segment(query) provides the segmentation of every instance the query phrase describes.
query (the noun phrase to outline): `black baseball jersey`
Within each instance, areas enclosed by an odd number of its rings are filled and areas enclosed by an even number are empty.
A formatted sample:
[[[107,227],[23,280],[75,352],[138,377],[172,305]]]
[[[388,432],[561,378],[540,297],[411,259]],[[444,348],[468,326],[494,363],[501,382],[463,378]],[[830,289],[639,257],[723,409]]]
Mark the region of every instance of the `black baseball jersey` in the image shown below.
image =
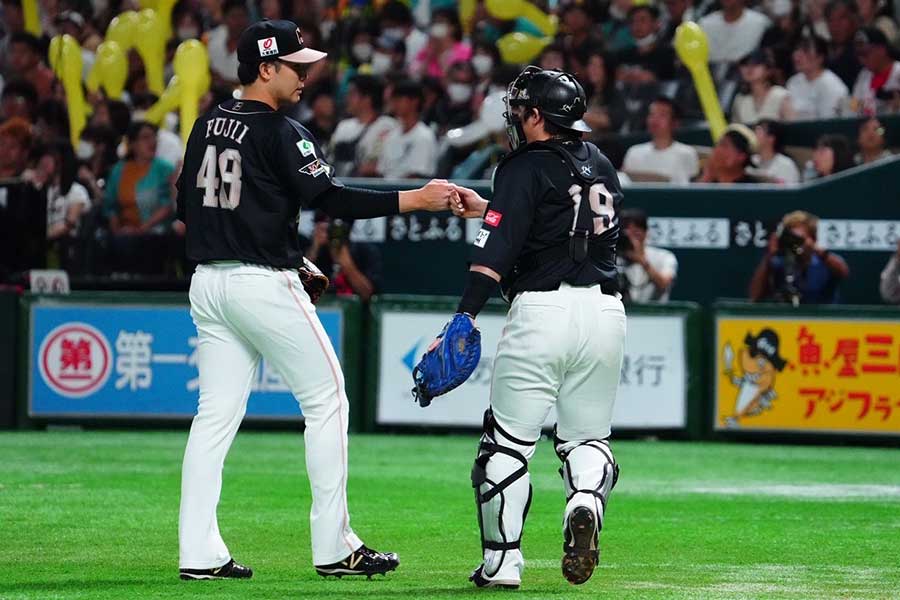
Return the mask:
[[[493,194],[482,227],[475,237],[471,263],[489,267],[501,275],[504,292],[509,298],[522,291],[545,291],[558,289],[562,281],[578,287],[602,283],[604,290],[618,290],[615,247],[618,236],[617,214],[623,195],[615,169],[606,157],[588,142],[577,141],[529,144],[507,156],[494,173]],[[587,201],[590,231],[586,231],[589,250],[583,261],[576,260],[571,250],[573,243],[584,243],[584,239],[574,235],[579,229],[579,208]],[[564,159],[560,151],[568,152],[572,160]]]
[[[323,159],[324,154],[313,136],[296,121],[258,101],[228,100],[197,120],[189,137],[177,195],[178,217],[185,222],[187,231],[187,256],[194,261],[233,260],[282,268],[292,268],[300,265],[302,257],[297,229],[300,208],[314,207],[319,196],[340,184],[331,179],[332,168]]]

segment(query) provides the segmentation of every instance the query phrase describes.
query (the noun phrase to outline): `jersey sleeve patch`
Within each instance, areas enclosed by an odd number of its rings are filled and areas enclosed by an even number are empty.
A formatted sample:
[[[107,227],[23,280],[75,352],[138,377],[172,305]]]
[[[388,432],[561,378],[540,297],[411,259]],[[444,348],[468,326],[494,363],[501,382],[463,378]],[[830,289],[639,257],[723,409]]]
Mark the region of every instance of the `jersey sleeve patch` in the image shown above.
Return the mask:
[[[484,248],[487,241],[489,237],[491,232],[483,228],[477,232],[474,242],[474,245],[480,248]]]
[[[489,210],[484,218],[484,223],[494,227],[498,227],[502,219],[502,213],[494,210]]]
[[[315,146],[311,141],[303,139],[295,144],[303,157],[315,156]]]
[[[313,177],[317,177],[324,173],[329,173],[330,167],[323,161],[316,159],[305,166],[299,169],[299,172]]]

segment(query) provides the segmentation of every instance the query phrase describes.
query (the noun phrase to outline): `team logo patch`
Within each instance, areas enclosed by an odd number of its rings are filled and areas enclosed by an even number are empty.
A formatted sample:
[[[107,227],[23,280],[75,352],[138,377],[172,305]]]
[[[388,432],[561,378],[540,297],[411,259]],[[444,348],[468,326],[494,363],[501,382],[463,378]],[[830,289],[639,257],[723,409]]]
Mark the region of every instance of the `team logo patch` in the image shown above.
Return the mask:
[[[483,249],[485,245],[491,232],[483,228],[477,232],[474,242],[474,245]]]
[[[329,166],[317,158],[305,166],[299,169],[300,172],[313,177],[317,177],[324,173],[329,173],[330,169]]]
[[[588,177],[592,175],[592,170],[590,166],[588,165],[582,165],[581,168],[581,174]]]
[[[484,218],[484,222],[489,225],[495,227],[499,226],[502,219],[502,213],[493,210],[489,210]]]
[[[269,37],[258,41],[259,55],[262,57],[276,55],[279,53],[277,42],[275,37]]]
[[[302,140],[296,143],[297,148],[304,157],[315,156],[315,148],[313,143],[307,140]]]

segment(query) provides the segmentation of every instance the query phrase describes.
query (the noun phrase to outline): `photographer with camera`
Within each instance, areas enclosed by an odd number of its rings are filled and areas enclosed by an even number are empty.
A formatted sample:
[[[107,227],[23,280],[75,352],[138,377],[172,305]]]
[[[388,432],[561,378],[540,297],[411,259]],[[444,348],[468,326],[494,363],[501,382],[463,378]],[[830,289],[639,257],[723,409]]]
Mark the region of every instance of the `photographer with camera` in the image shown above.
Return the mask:
[[[800,304],[826,304],[839,302],[838,287],[839,282],[849,276],[849,268],[842,257],[823,248],[817,244],[818,217],[800,210],[785,214],[776,232],[770,237],[767,252],[754,273],[750,285],[750,299],[755,302],[764,301],[789,302],[796,306]]]
[[[372,244],[351,242],[350,237],[353,221],[330,218],[322,212],[317,212],[311,243],[305,254],[306,258],[314,262],[325,275],[329,277],[331,284],[327,292],[334,293],[338,296],[357,296],[366,303],[377,291],[381,281],[382,261],[378,249]]]
[[[663,303],[668,302],[671,289],[677,274],[678,262],[673,253],[664,249],[647,245],[648,218],[646,212],[637,208],[621,210],[619,217],[621,231],[624,235],[619,234],[617,252],[617,267],[624,301],[634,303],[658,302]]]

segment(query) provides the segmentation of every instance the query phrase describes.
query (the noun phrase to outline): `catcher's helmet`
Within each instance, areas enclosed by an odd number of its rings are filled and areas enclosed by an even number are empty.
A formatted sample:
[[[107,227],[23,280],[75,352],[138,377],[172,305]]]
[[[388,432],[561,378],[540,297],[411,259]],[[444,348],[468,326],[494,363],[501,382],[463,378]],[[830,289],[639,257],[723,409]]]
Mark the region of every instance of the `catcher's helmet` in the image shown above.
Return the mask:
[[[590,132],[591,128],[582,118],[586,111],[587,103],[586,95],[583,88],[573,75],[559,70],[545,70],[535,66],[527,66],[509,86],[507,92],[507,121],[511,124],[511,108],[518,106],[538,109],[545,119],[563,128],[581,132]]]

